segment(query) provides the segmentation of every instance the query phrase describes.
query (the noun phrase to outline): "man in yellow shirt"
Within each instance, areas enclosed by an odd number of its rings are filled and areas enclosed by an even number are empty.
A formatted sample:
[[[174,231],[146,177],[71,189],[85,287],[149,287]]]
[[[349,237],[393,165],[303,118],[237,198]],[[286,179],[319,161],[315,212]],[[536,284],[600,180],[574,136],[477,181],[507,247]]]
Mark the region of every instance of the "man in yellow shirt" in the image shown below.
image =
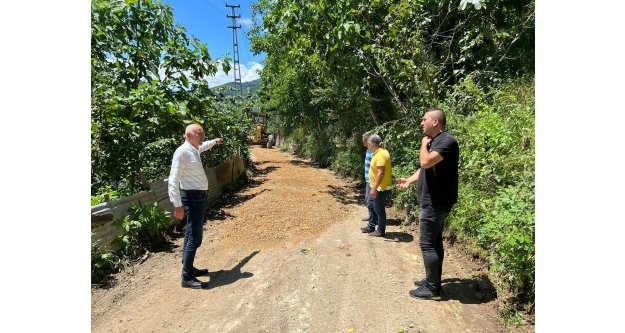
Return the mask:
[[[361,231],[375,237],[385,237],[386,217],[385,207],[391,193],[391,160],[390,155],[387,150],[381,147],[381,139],[379,135],[374,134],[369,137],[369,147],[373,153],[369,171],[370,191],[369,196],[374,202],[374,214],[371,215],[367,226],[361,228]],[[376,223],[378,227],[376,231],[375,228]]]

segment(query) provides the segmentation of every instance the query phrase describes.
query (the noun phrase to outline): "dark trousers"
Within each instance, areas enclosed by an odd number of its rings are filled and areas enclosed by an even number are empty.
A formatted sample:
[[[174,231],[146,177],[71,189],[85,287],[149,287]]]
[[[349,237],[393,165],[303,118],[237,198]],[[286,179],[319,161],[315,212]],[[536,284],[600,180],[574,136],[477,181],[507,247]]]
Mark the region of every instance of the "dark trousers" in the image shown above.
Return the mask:
[[[186,226],[183,250],[183,260],[182,279],[187,280],[191,280],[195,277],[193,273],[193,264],[197,248],[199,248],[202,242],[204,217],[207,205],[207,198],[206,193],[189,193],[181,190],[181,199],[185,212]]]
[[[368,227],[374,231],[376,223],[378,226],[378,230],[381,234],[385,234],[386,220],[386,216],[385,207],[391,194],[391,190],[387,190],[385,191],[378,191],[375,199],[369,198],[373,203],[373,212],[369,208],[369,220]]]
[[[441,206],[421,205],[419,214],[420,234],[419,242],[423,257],[426,275],[426,284],[430,289],[439,291],[441,288],[441,281],[443,261],[444,257],[443,240],[442,234],[444,221],[451,211],[452,205]]]

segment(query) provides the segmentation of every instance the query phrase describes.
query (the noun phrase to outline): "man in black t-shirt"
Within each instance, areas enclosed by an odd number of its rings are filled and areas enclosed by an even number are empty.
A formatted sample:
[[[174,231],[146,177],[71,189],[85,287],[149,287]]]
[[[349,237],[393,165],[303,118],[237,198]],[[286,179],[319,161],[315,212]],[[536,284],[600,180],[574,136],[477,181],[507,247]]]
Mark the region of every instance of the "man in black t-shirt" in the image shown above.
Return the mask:
[[[440,298],[441,288],[442,265],[444,256],[442,233],[444,221],[457,201],[458,193],[458,174],[459,148],[457,140],[446,129],[446,120],[444,111],[433,108],[426,111],[421,122],[424,135],[421,144],[419,159],[421,167],[410,177],[397,179],[397,186],[402,189],[406,189],[413,183],[417,183],[418,200],[420,207],[419,221],[420,235],[419,241],[423,256],[426,274],[426,278],[420,281],[414,281],[417,288],[409,292],[411,297],[428,299],[435,298]]]

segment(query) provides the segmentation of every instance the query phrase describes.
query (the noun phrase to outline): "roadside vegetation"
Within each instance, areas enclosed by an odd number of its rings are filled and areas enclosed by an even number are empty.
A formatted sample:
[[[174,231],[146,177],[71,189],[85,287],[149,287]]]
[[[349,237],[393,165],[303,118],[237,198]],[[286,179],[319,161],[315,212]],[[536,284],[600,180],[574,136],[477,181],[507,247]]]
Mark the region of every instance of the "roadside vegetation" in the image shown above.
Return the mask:
[[[110,1],[93,0],[91,7],[91,167],[91,196],[97,196],[107,191],[114,191],[121,196],[144,190],[152,181],[167,178],[173,152],[184,140],[184,131],[187,124],[194,122],[202,125],[208,137],[224,137],[224,146],[203,156],[205,166],[217,165],[235,156],[249,157],[246,139],[252,124],[252,100],[238,95],[225,96],[224,92],[211,89],[204,78],[215,75],[219,65],[227,73],[230,69],[230,59],[212,59],[205,45],[196,38],[187,34],[185,28],[174,23],[171,7],[160,2],[121,0]]]
[[[260,0],[255,5],[256,23],[249,34],[254,51],[267,53],[259,94],[261,108],[269,113],[271,132],[287,137],[287,144],[296,143],[297,153],[311,158],[345,176],[360,178],[364,153],[360,140],[362,133],[372,130],[380,134],[392,157],[394,177],[407,177],[419,167],[418,155],[422,134],[419,124],[423,111],[431,107],[441,107],[448,114],[448,129],[458,138],[461,148],[460,199],[448,221],[447,238],[460,243],[487,263],[491,279],[496,283],[503,314],[513,321],[525,314],[533,315],[535,286],[534,179],[534,2],[530,0],[426,0],[332,1]],[[404,192],[394,191],[394,205],[407,213],[407,222],[414,222],[418,213],[414,190]]]
[[[531,0],[411,0],[337,1],[259,0],[253,6],[256,21],[248,33],[254,52],[266,54],[257,97],[232,95],[208,87],[204,78],[216,74],[218,66],[228,73],[231,59],[213,59],[205,46],[174,22],[171,7],[160,2],[124,0],[92,0],[91,122],[91,184],[92,206],[108,198],[123,196],[143,190],[149,183],[167,177],[173,151],[183,140],[184,127],[191,122],[202,124],[208,137],[224,137],[224,147],[203,156],[205,166],[213,166],[239,155],[250,161],[246,137],[253,127],[253,108],[257,107],[268,114],[270,132],[286,138],[287,148],[296,143],[296,152],[346,177],[361,178],[364,150],[360,141],[362,133],[372,130],[380,134],[393,160],[393,177],[407,177],[419,167],[418,152],[422,134],[419,124],[424,109],[440,106],[448,115],[448,128],[458,139],[461,148],[459,201],[448,220],[445,235],[484,260],[503,305],[502,312],[511,322],[534,313],[535,273],[535,184],[534,59],[535,3]],[[118,270],[166,238],[171,216],[155,207],[134,206],[126,219],[118,222],[126,232],[120,239],[124,253],[106,251],[96,239],[92,241],[92,283],[103,281],[109,273]],[[394,206],[406,213],[408,223],[415,223],[418,210],[413,189],[394,193]]]
[[[222,137],[225,145],[202,156],[204,165],[208,167],[217,165],[236,156],[249,160],[249,151],[246,141],[253,122],[252,114],[253,102],[249,95],[241,96],[227,93],[230,88],[210,89],[204,78],[216,74],[219,65],[227,73],[230,69],[231,59],[211,59],[206,46],[174,21],[171,7],[160,2],[124,0],[91,0],[91,204],[94,205],[148,189],[150,183],[167,178],[173,152],[184,140],[184,128],[191,122],[201,123],[208,137]],[[103,283],[109,275],[127,266],[148,251],[158,247],[168,238],[172,229],[169,213],[156,206],[147,208],[136,203],[125,218],[115,222],[124,232],[115,240],[117,251],[112,251],[98,239],[91,239],[91,284]]]
[[[127,216],[114,222],[114,224],[122,229],[122,233],[114,239],[113,245],[116,250],[111,250],[92,237],[91,248],[91,283],[95,285],[106,285],[109,281],[110,275],[130,266],[134,262],[141,260],[142,256],[162,246],[165,242],[170,241],[174,227],[174,223],[170,213],[165,211],[155,203],[151,206],[145,206],[136,201],[130,208]]]

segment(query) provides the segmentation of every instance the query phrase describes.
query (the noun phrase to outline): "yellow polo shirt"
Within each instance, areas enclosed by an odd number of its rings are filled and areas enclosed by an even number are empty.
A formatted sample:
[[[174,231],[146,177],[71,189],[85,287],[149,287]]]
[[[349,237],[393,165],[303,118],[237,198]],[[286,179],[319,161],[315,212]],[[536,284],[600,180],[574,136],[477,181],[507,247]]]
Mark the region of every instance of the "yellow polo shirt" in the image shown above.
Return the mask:
[[[370,184],[373,185],[376,181],[377,173],[379,168],[384,168],[384,173],[383,178],[380,184],[377,189],[379,191],[384,191],[390,188],[391,182],[391,171],[392,169],[390,156],[387,150],[383,148],[380,148],[373,154],[369,171],[369,176]]]

